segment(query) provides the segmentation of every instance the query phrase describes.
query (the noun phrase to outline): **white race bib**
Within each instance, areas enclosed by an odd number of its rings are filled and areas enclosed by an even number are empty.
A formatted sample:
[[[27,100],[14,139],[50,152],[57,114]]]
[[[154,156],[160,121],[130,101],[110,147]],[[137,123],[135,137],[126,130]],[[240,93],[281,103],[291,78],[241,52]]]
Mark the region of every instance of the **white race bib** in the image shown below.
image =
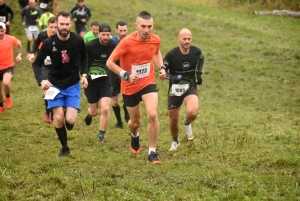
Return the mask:
[[[173,84],[171,88],[172,95],[176,96],[180,96],[184,94],[188,89],[189,88],[189,84]]]
[[[50,56],[47,56],[44,61],[44,65],[51,65],[52,64]]]
[[[44,9],[48,6],[47,5],[46,3],[40,3],[40,8]]]
[[[101,77],[108,76],[105,74],[103,75],[91,75],[91,79],[93,80],[98,78]]]
[[[6,16],[0,16],[0,22],[6,22]]]
[[[28,27],[29,31],[33,32],[38,30],[38,27],[36,26],[30,26]]]
[[[57,89],[53,87],[50,87],[46,92],[45,98],[43,99],[49,100],[53,100],[60,91]]]
[[[132,65],[132,71],[130,72],[135,73],[139,73],[139,78],[142,78],[148,76],[150,73],[150,63],[145,63],[147,64],[136,65]]]

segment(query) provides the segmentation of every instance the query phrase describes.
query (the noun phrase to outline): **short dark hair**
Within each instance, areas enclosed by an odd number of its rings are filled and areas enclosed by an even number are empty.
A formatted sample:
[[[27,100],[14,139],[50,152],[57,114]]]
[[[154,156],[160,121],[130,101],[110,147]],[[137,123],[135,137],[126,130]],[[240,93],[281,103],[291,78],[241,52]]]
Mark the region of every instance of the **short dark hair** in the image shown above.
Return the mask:
[[[83,0],[78,0],[78,3],[83,2],[85,1]]]
[[[56,17],[54,16],[50,18],[49,17],[48,24],[50,24],[51,22],[51,24],[56,22]]]
[[[146,20],[150,20],[152,17],[150,13],[146,11],[143,11],[139,13],[138,16],[139,17]]]
[[[127,26],[127,23],[124,21],[118,21],[116,25],[116,28],[118,28],[118,26]]]
[[[100,25],[98,21],[93,21],[90,26],[93,27],[91,26],[96,26],[100,27]]]
[[[72,19],[71,18],[72,16],[70,12],[65,10],[63,10],[59,12],[56,17],[56,21],[58,21],[58,17],[61,16],[68,18]]]

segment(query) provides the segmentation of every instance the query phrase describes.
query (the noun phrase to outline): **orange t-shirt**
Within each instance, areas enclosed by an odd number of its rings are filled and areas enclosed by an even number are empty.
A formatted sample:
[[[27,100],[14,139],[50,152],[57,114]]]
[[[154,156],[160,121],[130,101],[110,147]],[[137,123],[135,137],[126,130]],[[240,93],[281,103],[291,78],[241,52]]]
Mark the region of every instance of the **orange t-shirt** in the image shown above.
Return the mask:
[[[18,46],[20,42],[18,39],[13,36],[7,35],[5,34],[3,40],[0,40],[0,70],[3,70],[9,67],[13,67],[14,65],[14,57],[13,46]]]
[[[126,37],[127,38],[122,39],[118,45],[114,50],[110,56],[115,60],[120,60],[120,65],[122,69],[128,72],[140,72],[140,79],[135,83],[131,83],[127,81],[121,80],[121,84],[122,94],[128,95],[132,95],[138,92],[142,89],[150,84],[155,84],[155,72],[154,68],[153,59],[154,55],[158,53],[160,46],[161,39],[158,35],[151,34],[149,40],[145,41],[141,41],[137,39],[137,30]]]

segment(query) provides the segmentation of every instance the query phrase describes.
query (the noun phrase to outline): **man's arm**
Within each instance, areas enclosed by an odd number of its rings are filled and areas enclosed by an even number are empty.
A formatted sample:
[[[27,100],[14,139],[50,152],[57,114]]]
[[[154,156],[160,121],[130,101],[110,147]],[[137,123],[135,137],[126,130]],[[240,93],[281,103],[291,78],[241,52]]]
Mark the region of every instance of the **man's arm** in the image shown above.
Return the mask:
[[[201,74],[202,76],[202,70],[204,62],[204,55],[202,51],[200,50],[201,53],[198,60],[196,70],[197,84],[200,85],[202,84],[202,79]]]
[[[158,65],[159,69],[159,76],[161,80],[167,79],[166,78],[166,70],[163,64],[162,56],[160,50],[158,50],[158,52],[154,55],[153,59],[157,67]]]
[[[91,17],[92,16],[91,13],[90,9],[88,7],[87,12],[86,21],[88,21]]]
[[[49,50],[48,52],[47,46],[50,44],[51,46],[51,40],[50,38],[46,39],[46,40],[38,53],[38,54],[35,60],[32,65],[33,71],[36,79],[39,85],[41,85],[43,80],[42,74],[41,71],[41,67],[44,61],[44,60],[48,54]],[[49,55],[52,54],[51,49]],[[48,39],[49,41],[47,44]]]
[[[13,10],[9,7],[8,8],[8,13],[10,13],[10,19],[7,21],[9,21],[9,25],[11,21],[12,22],[14,15],[14,14]]]
[[[22,45],[20,41],[18,39],[18,45],[16,46],[17,48],[18,56],[17,54],[16,60],[17,62],[21,62],[22,60]]]

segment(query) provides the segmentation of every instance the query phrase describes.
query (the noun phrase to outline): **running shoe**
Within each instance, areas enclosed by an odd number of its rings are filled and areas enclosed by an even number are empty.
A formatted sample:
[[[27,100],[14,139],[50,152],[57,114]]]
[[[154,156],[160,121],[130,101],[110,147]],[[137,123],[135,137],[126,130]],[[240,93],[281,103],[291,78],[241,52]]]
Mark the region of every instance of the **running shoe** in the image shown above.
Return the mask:
[[[156,152],[151,151],[149,155],[148,154],[148,159],[151,163],[156,164],[162,164],[162,163],[158,158]]]
[[[2,106],[0,106],[0,114],[4,112],[5,108]]]
[[[6,98],[6,107],[7,109],[11,109],[13,105],[11,98],[9,97],[10,98]]]
[[[185,124],[185,120],[184,122],[185,130],[187,139],[189,140],[193,140],[194,139],[194,135],[192,129],[191,124],[187,125]]]
[[[115,128],[123,128],[123,123],[121,122],[117,122],[115,126]]]
[[[179,148],[180,144],[180,142],[173,141],[171,144],[171,146],[169,150],[170,151],[175,151]]]
[[[85,124],[89,126],[92,122],[92,115],[91,117],[88,113],[85,118]]]
[[[69,155],[70,154],[70,150],[68,146],[66,147],[62,147],[59,154],[59,157],[63,157]]]
[[[98,140],[100,141],[98,142],[106,143],[107,142],[104,136],[99,136]]]
[[[139,136],[135,138],[131,136],[130,150],[135,154],[136,154],[140,153],[141,149],[140,143],[139,140]]]

